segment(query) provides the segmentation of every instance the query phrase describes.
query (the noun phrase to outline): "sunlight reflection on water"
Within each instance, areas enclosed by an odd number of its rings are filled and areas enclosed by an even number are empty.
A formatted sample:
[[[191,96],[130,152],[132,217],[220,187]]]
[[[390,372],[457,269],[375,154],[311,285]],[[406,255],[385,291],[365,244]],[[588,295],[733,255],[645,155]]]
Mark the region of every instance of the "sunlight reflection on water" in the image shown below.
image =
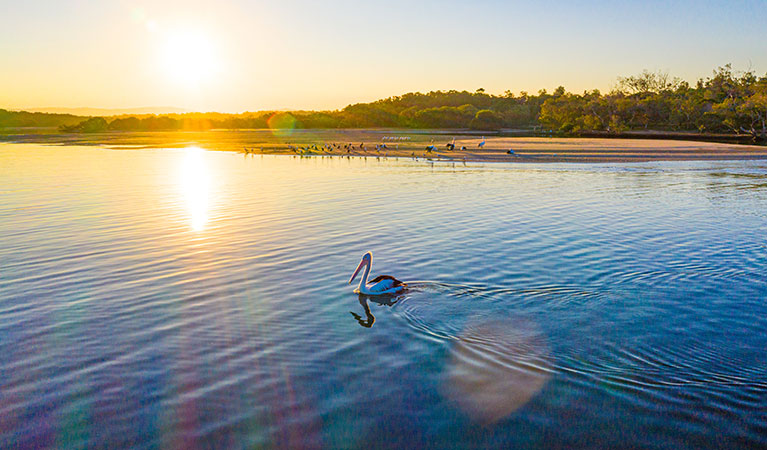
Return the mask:
[[[200,231],[204,230],[209,218],[210,196],[211,183],[209,173],[205,163],[205,155],[202,149],[195,147],[187,148],[179,172],[179,184],[182,194],[185,197],[191,230]]]

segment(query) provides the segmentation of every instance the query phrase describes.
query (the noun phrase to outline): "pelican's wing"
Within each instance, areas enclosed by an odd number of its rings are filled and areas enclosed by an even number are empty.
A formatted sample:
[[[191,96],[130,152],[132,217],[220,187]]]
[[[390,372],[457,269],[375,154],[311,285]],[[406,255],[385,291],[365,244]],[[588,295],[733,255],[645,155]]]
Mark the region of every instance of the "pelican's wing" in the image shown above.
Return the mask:
[[[398,286],[406,284],[404,283],[391,276],[387,275],[380,275],[375,278],[367,282],[370,284],[373,283],[377,283],[384,280],[391,280],[392,282],[392,286]]]

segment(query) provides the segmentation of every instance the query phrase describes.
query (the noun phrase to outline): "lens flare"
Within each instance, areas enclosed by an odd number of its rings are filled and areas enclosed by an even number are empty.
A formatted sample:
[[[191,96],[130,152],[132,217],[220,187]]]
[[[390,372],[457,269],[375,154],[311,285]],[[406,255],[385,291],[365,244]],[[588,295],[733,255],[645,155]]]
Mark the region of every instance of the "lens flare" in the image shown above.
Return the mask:
[[[506,321],[494,321],[467,326],[451,349],[452,356],[445,369],[444,394],[456,403],[465,413],[478,422],[490,425],[508,416],[531,400],[543,388],[550,376],[548,347],[543,337],[533,322],[519,318]]]
[[[276,113],[268,119],[267,124],[270,129],[275,136],[282,137],[291,135],[297,124],[297,119],[292,115],[288,113]]]

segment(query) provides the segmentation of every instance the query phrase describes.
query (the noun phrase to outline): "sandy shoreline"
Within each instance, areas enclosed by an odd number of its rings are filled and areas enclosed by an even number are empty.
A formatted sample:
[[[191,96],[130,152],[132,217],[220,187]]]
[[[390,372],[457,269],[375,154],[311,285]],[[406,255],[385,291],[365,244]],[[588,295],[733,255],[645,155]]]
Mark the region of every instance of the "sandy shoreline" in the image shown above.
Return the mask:
[[[421,159],[500,162],[624,162],[710,160],[754,160],[767,159],[767,147],[763,146],[717,143],[681,140],[618,139],[598,138],[494,137],[452,135],[448,132],[423,132],[408,130],[299,130],[288,132],[266,130],[222,131],[202,132],[155,132],[80,134],[31,134],[2,136],[2,141],[7,142],[59,145],[97,145],[115,149],[152,148],[174,148],[194,146],[212,150],[236,151],[251,154],[277,154],[311,156],[324,155],[371,157],[415,157]],[[455,137],[455,148],[451,150],[447,146]],[[478,144],[484,140],[485,144],[481,149]]]

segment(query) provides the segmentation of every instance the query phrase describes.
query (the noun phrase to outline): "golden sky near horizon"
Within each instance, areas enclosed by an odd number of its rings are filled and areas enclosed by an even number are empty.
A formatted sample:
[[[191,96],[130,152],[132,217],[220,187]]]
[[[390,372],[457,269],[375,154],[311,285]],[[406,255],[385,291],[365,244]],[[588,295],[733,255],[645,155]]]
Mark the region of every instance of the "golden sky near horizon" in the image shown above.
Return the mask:
[[[767,10],[761,2],[678,2],[671,6],[661,2],[537,2],[492,1],[362,2],[340,1],[315,2],[296,0],[277,2],[226,0],[220,2],[119,0],[113,1],[74,0],[70,2],[34,0],[27,2],[3,2],[0,11],[0,108],[67,107],[124,108],[170,106],[192,110],[232,112],[271,109],[336,109],[347,105],[415,91],[485,88],[489,93],[552,90],[561,84],[574,93],[593,88],[609,90],[619,75],[633,75],[645,69],[665,71],[692,82],[708,75],[718,66],[731,62],[737,70],[752,69],[762,75],[767,69]]]

